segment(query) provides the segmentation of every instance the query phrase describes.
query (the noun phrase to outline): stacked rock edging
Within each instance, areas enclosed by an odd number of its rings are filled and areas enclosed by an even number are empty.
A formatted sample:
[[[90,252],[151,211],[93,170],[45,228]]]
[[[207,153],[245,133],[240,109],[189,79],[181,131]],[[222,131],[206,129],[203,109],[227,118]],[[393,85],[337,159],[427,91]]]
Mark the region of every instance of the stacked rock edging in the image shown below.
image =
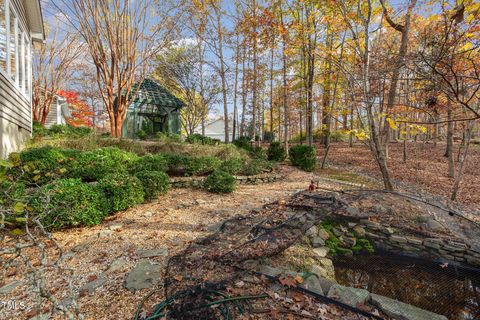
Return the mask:
[[[456,241],[435,238],[421,237],[413,235],[406,235],[389,226],[365,219],[361,219],[359,225],[365,229],[365,237],[374,243],[377,248],[387,251],[397,253],[404,253],[415,256],[439,258],[447,262],[451,262],[463,264],[475,267],[480,267],[480,252],[475,251],[467,244]]]
[[[281,178],[280,175],[274,174],[258,174],[260,175],[244,176],[234,176],[237,183],[241,185],[246,184],[251,184],[253,185],[258,184],[275,182]],[[171,186],[175,188],[194,188],[201,187],[206,177],[192,176],[194,177],[175,177],[170,179]]]

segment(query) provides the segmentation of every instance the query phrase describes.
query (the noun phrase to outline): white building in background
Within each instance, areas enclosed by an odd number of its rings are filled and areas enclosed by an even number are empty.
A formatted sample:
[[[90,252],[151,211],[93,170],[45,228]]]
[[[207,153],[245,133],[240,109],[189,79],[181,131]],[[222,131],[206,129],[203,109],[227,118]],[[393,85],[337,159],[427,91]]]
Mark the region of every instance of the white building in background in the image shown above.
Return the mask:
[[[66,98],[56,95],[52,103],[50,111],[47,116],[45,124],[45,127],[49,128],[53,125],[63,125],[67,124],[67,119],[71,117],[71,113],[68,102],[67,102]]]
[[[44,41],[45,37],[43,26],[43,19],[39,0],[0,0],[0,157],[5,158],[10,152],[19,150],[32,134],[32,110],[31,106],[32,96],[32,42],[37,41]]]
[[[218,117],[220,118],[213,119],[206,123],[205,126],[205,136],[215,139],[217,139],[223,142],[225,141],[225,122],[223,118],[224,117]],[[233,126],[233,121],[229,119],[229,128],[230,142],[234,141],[233,140],[233,134],[232,130]],[[202,134],[202,130],[201,126],[194,130],[195,133]],[[238,132],[237,135],[238,137]]]

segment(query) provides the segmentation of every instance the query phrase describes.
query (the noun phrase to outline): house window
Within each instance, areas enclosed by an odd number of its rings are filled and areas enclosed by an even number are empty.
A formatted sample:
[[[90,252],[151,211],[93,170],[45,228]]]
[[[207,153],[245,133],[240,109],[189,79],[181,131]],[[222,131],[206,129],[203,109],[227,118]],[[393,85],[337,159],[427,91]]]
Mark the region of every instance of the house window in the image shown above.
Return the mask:
[[[7,67],[7,53],[6,32],[6,19],[5,4],[5,0],[0,0],[0,71],[6,71]]]
[[[21,29],[19,25],[17,28],[17,57],[18,57],[17,61],[18,71],[17,69],[19,87],[22,93],[25,93],[24,86],[25,71],[24,64],[25,66],[24,61],[25,57],[24,48],[23,37],[24,33]]]
[[[9,25],[9,35],[10,41],[9,45],[10,61],[10,69],[9,67],[10,76],[15,82],[17,78],[16,70],[17,72],[17,64],[16,66],[17,59],[16,26],[17,21],[15,13],[14,13],[12,8],[10,6]]]
[[[31,45],[27,30],[18,17],[16,9],[14,8],[12,0],[0,0],[0,74],[2,74],[13,83],[16,88],[30,101],[32,79],[31,68]]]

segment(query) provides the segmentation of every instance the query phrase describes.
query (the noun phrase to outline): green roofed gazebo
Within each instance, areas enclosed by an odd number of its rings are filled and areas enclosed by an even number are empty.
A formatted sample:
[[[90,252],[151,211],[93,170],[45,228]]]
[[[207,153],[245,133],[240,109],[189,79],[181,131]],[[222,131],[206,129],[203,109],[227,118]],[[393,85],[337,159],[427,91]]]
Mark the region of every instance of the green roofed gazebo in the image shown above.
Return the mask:
[[[181,129],[180,110],[185,104],[162,86],[152,79],[147,78],[140,83],[135,84],[130,92],[136,92],[139,84],[140,87],[135,98],[132,99],[127,111],[127,115],[123,125],[122,136],[128,138],[136,138],[141,134],[145,133],[146,135],[153,136],[159,132],[181,134]]]

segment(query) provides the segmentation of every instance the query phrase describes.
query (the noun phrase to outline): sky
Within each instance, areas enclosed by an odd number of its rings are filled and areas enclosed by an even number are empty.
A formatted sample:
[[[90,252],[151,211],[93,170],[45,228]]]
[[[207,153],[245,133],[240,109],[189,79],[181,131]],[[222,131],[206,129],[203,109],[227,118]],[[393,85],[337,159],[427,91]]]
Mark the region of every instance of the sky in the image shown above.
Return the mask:
[[[45,23],[51,27],[57,27],[59,30],[58,36],[63,37],[67,35],[69,30],[72,30],[69,21],[71,17],[65,15],[52,5],[54,1],[58,6],[62,7],[62,1],[66,1],[67,5],[69,0],[41,0]],[[225,14],[222,20],[222,24],[226,28],[232,31],[234,22],[231,17],[235,11],[234,0],[225,0],[223,3]],[[233,74],[234,66],[233,59],[234,51],[227,44],[224,48],[224,53],[229,71],[229,79],[228,83],[229,87],[229,92],[232,93],[233,89]],[[390,0],[390,6],[393,7],[395,13],[393,16],[400,14],[406,9],[407,1],[403,0]],[[177,41],[179,43],[187,43],[195,42],[191,33],[186,30]],[[228,104],[229,112],[233,112],[233,94],[230,94],[228,98]],[[207,52],[207,60],[216,61],[215,55],[211,52]],[[223,104],[218,103],[213,107],[223,114]],[[420,14],[427,15],[432,12],[417,12]],[[418,4],[424,4],[425,0],[420,0]],[[438,11],[434,7],[432,7],[432,11]],[[159,21],[152,20],[151,23],[155,23]],[[83,61],[86,57],[82,57]]]

